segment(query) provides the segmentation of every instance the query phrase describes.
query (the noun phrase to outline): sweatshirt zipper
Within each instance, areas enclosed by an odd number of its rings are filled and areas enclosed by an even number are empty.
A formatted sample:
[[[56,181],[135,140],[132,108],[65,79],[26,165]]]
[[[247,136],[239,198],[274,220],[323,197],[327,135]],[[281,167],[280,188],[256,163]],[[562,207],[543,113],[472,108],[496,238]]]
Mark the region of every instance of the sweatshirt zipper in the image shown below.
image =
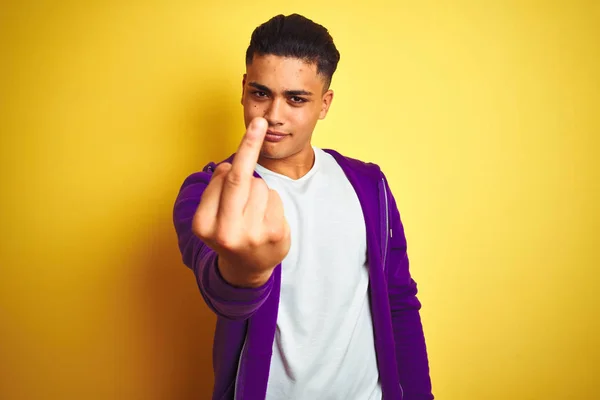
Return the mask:
[[[388,238],[392,236],[393,232],[389,225],[389,214],[388,199],[387,190],[384,178],[382,178],[382,182],[384,198],[385,210],[385,228],[384,235],[385,237],[384,242],[383,265],[383,269],[385,270],[387,256],[388,244]],[[400,399],[404,399],[404,393],[403,388],[401,382],[398,383],[400,390],[401,395]]]
[[[391,231],[389,227],[388,203],[387,191],[384,178],[382,178],[382,183],[384,195],[385,205],[385,222],[384,241],[383,264],[383,268],[385,271],[386,265],[387,254],[388,246],[388,239],[390,234],[391,236]]]
[[[234,396],[234,400],[238,400],[238,385],[241,366],[243,361],[243,357],[246,345],[247,339],[247,332],[244,338],[244,342],[240,354],[238,362],[238,366],[235,379]]]

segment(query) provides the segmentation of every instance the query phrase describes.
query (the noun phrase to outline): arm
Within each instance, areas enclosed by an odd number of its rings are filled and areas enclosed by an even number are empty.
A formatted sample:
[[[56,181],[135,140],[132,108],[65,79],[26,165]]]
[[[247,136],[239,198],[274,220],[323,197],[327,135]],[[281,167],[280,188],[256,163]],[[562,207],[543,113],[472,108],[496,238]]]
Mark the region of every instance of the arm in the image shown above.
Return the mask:
[[[218,316],[230,319],[247,319],[262,305],[270,293],[273,283],[272,277],[263,286],[256,288],[242,288],[234,287],[224,280],[219,271],[218,265],[218,255],[192,232],[192,222],[203,193],[209,182],[211,175],[207,173],[201,172],[190,175],[184,182],[177,197],[174,207],[173,216],[174,224],[178,239],[179,248],[182,255],[183,263],[194,272],[200,291],[206,303]]]
[[[387,262],[388,292],[391,310],[399,377],[404,393],[404,400],[433,400],[429,370],[427,350],[419,312],[421,305],[417,297],[417,285],[410,275],[406,240],[403,226],[395,200],[386,180],[387,189],[389,194],[389,208],[392,231]]]

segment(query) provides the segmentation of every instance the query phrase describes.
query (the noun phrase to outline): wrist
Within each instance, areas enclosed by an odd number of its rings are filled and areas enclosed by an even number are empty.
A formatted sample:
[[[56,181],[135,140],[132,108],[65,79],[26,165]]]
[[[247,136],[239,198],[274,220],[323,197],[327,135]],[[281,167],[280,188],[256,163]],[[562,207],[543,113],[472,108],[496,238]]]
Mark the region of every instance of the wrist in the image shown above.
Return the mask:
[[[246,271],[238,265],[219,255],[217,257],[217,268],[222,278],[229,284],[235,287],[244,288],[257,288],[262,286],[267,283],[271,276],[274,268],[266,271],[258,272],[250,272]]]

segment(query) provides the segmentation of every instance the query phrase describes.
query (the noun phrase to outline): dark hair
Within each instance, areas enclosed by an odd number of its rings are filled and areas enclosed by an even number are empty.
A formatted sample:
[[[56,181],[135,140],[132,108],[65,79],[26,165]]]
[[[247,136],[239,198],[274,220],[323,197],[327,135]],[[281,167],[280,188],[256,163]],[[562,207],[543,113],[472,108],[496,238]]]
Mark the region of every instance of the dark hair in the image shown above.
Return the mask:
[[[326,28],[299,14],[292,14],[287,16],[277,15],[256,28],[252,34],[250,44],[246,52],[246,65],[251,65],[254,55],[272,55],[298,58],[310,63],[317,63],[317,72],[325,78],[325,88],[328,88],[339,61],[340,55],[334,44],[333,39]]]

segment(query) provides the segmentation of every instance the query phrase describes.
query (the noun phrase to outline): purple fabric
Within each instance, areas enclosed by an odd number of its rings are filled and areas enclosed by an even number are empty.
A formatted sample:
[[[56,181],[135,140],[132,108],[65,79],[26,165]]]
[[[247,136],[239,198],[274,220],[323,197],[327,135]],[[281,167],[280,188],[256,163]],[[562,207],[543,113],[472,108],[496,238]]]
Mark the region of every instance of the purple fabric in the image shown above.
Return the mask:
[[[416,296],[417,286],[410,274],[404,230],[396,204],[385,177],[377,165],[347,158],[332,150],[325,150],[334,157],[345,173],[356,192],[361,204],[365,218],[370,285],[370,295],[379,372],[384,400],[433,400],[429,373],[428,358],[419,311],[421,305]],[[248,289],[232,287],[220,276],[216,263],[217,255],[191,232],[192,219],[215,165],[211,162],[204,171],[190,175],[183,183],[174,206],[174,223],[184,264],[194,271],[203,299],[218,316],[213,348],[213,366],[215,374],[213,400],[236,399],[265,399],[273,342],[276,328],[281,278],[281,265],[277,266],[270,280],[260,288]],[[386,220],[385,200],[382,200],[382,186],[387,193],[387,214],[389,218],[387,252],[384,240],[388,232],[383,224]],[[231,163],[233,155],[226,161]]]

